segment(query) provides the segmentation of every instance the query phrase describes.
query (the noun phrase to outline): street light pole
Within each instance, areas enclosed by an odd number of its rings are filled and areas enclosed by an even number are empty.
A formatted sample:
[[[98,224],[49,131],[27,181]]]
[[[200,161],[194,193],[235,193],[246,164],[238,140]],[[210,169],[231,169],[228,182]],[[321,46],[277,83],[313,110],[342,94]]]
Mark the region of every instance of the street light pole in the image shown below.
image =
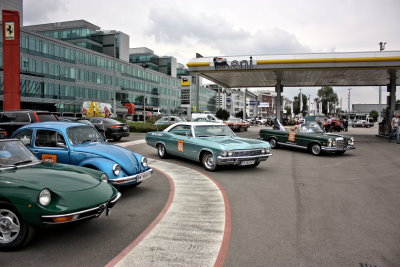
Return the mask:
[[[351,101],[350,103],[351,89],[353,88],[349,88],[348,91],[348,113],[352,112],[351,111],[351,103],[350,105]]]

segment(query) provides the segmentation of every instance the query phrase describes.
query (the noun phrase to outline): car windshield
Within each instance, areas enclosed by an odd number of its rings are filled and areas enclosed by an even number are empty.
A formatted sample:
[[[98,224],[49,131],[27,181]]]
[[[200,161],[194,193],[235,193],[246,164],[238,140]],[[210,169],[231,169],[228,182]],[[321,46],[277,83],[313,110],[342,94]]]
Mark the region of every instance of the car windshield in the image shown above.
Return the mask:
[[[318,123],[312,122],[308,123],[304,123],[300,125],[299,130],[302,133],[322,133],[324,132]]]
[[[231,122],[240,123],[241,121],[241,119],[237,118],[231,118],[227,120],[227,122]]]
[[[235,135],[229,127],[225,125],[200,125],[198,126],[194,126],[194,130],[196,138],[197,137],[201,137],[220,136],[235,136]]]
[[[105,140],[104,139],[101,135],[95,128],[88,126],[79,126],[77,127],[72,127],[67,130],[67,134],[70,141],[72,145],[83,144],[83,143],[92,142],[102,142]]]
[[[15,166],[39,162],[39,161],[21,142],[17,140],[5,140],[0,142],[0,168],[10,166]]]

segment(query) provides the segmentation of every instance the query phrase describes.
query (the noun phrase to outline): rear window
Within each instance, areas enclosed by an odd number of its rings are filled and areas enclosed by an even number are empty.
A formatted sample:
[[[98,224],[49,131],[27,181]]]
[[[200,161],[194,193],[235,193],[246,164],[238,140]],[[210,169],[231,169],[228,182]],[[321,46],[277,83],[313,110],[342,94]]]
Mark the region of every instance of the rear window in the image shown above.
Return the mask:
[[[50,113],[37,113],[37,115],[40,121],[58,121],[57,117],[54,115]]]
[[[121,124],[122,123],[118,121],[113,119],[105,118],[104,121],[104,123],[111,124],[115,124],[113,125],[117,124]]]

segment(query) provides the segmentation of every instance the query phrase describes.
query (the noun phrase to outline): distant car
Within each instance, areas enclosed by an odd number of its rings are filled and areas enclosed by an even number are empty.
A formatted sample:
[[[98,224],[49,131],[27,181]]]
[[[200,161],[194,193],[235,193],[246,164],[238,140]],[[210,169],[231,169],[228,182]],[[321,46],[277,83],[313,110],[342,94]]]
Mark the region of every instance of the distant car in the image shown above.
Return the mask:
[[[59,121],[56,115],[50,112],[46,111],[22,110],[10,110],[6,111],[0,112],[0,128],[6,131],[8,137],[16,130],[21,127],[28,124],[37,122],[54,121]]]
[[[176,116],[166,116],[161,118],[154,123],[156,125],[170,125],[174,123],[181,122],[187,121],[186,120],[180,117]]]
[[[100,217],[104,212],[107,216],[110,210],[119,199],[121,195],[108,181],[107,175],[96,170],[70,165],[47,163],[39,160],[18,140],[0,140],[0,250],[17,250],[22,248],[32,239],[36,227],[40,227],[52,225],[58,225]]]
[[[129,127],[126,123],[122,123],[114,119],[102,117],[86,117],[85,119],[89,120],[96,128],[99,132],[105,135],[106,139],[113,139],[114,141],[118,141],[123,137],[128,137],[129,135]]]
[[[223,123],[228,126],[231,130],[236,131],[241,131],[242,129],[245,131],[247,131],[250,125],[249,123],[239,118],[230,118]]]
[[[285,146],[308,150],[315,155],[320,155],[324,152],[336,153],[337,154],[342,154],[349,150],[355,149],[354,143],[354,139],[352,136],[327,133],[323,130],[317,122],[308,122],[292,127],[286,131],[281,130],[263,129],[260,130],[259,135],[261,139],[269,142],[272,148],[277,148],[280,146]]]
[[[165,158],[169,155],[178,156],[199,162],[199,160],[207,171],[215,171],[222,165],[232,165],[256,167],[261,161],[265,161],[271,155],[269,143],[262,141],[253,139],[237,137],[233,131],[227,126],[223,124],[210,122],[185,122],[173,124],[163,131],[153,132],[148,132],[145,139],[147,144],[157,149],[159,158]]]
[[[146,157],[134,152],[120,146],[112,145],[106,142],[101,134],[93,127],[81,123],[65,122],[32,123],[19,129],[12,135],[12,138],[20,139],[38,158],[44,161],[69,164],[81,166],[99,170],[107,174],[111,184],[116,185],[136,185],[140,183],[151,176],[153,170],[148,167]]]
[[[352,124],[352,126],[353,128],[358,127],[362,127],[369,128],[374,126],[374,123],[371,123],[365,120],[356,120],[358,121],[354,121]]]

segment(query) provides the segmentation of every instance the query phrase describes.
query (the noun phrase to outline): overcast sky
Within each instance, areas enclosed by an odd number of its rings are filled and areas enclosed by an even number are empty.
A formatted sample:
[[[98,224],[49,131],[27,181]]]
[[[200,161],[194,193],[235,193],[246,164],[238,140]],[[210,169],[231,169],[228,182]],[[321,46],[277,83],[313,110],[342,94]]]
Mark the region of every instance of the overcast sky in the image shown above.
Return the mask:
[[[161,56],[165,55],[177,57],[178,62],[185,64],[198,53],[204,56],[224,56],[317,52],[334,52],[379,51],[379,42],[386,42],[386,50],[400,50],[400,0],[245,0],[116,0],[112,1],[96,0],[24,0],[24,25],[47,23],[62,21],[84,19],[106,30],[118,30],[130,35],[130,47],[148,47]],[[378,87],[356,87],[351,90],[351,103],[378,103]],[[339,98],[342,98],[343,107],[347,107],[347,96],[348,92],[347,88],[334,88]],[[291,99],[300,91],[295,88],[288,88],[283,94]],[[303,93],[310,94],[312,99],[316,97],[317,88],[303,88]],[[382,103],[386,103],[386,87],[382,92]],[[400,90],[398,86],[396,96],[399,100]]]

